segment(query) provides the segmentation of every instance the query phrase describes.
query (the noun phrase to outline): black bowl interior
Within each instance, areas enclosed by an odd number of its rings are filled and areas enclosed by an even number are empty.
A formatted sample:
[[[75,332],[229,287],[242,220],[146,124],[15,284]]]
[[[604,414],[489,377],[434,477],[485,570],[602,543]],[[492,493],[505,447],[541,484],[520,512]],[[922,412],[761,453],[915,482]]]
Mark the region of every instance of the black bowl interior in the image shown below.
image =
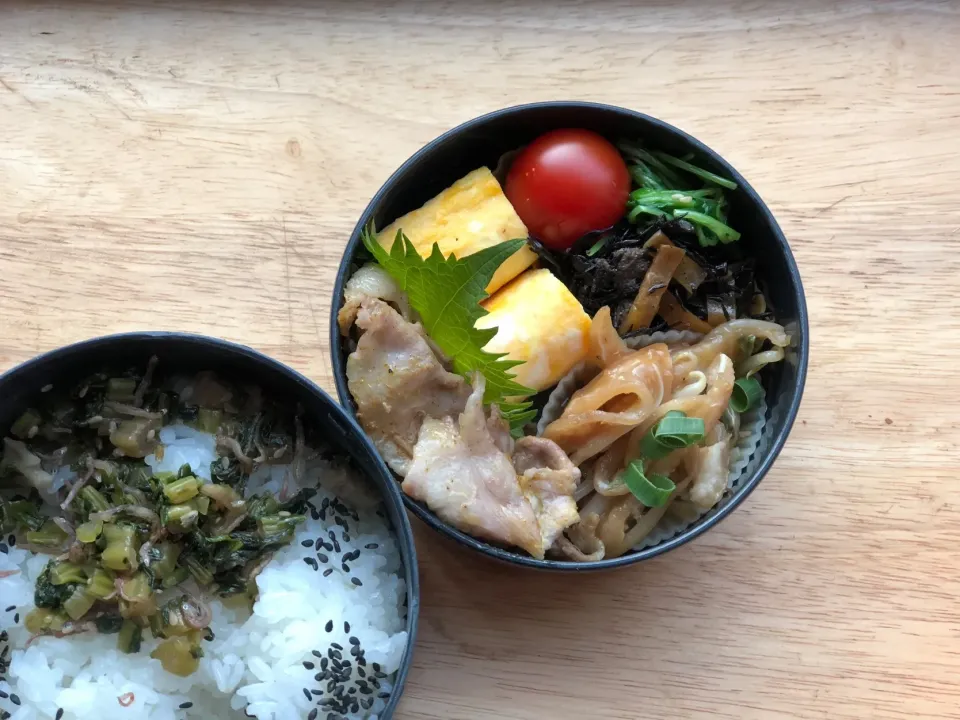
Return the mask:
[[[682,131],[655,118],[618,107],[576,102],[557,102],[521,106],[498,111],[463,124],[426,145],[393,174],[369,204],[353,232],[341,262],[332,302],[331,339],[334,373],[338,394],[343,405],[355,412],[345,373],[346,346],[341,340],[335,314],[342,305],[344,285],[366,254],[359,233],[371,221],[381,228],[427,201],[465,174],[485,164],[493,170],[503,154],[523,146],[548,130],[568,127],[593,129],[614,142],[621,139],[640,140],[647,146],[677,155],[693,154],[695,163],[737,182],[739,188],[730,194],[730,224],[742,234],[739,244],[746,255],[757,259],[757,274],[778,321],[791,333],[794,341],[785,361],[764,369],[763,380],[767,392],[768,416],[761,443],[737,488],[695,524],[669,540],[622,557],[592,563],[540,560],[477,540],[442,522],[425,506],[405,496],[406,505],[424,522],[467,546],[500,560],[530,567],[577,571],[599,569],[627,564],[657,555],[692,539],[717,523],[744,499],[765,474],[781,450],[798,411],[805,378],[808,352],[808,331],[806,305],[799,273],[789,246],[768,208],[744,178],[715,152]]]
[[[409,642],[393,693],[383,717],[391,717],[400,697],[411,662],[419,612],[419,577],[412,532],[396,483],[372,445],[354,421],[320,388],[301,374],[249,348],[208,337],[169,333],[137,333],[98,338],[62,348],[40,356],[0,376],[0,426],[5,433],[12,423],[41,393],[42,388],[52,384],[52,393],[69,388],[93,372],[145,367],[152,354],[160,359],[158,371],[194,372],[209,369],[225,377],[258,385],[270,396],[293,405],[299,403],[314,437],[333,450],[348,455],[354,464],[377,488],[381,495],[401,551],[407,589]]]

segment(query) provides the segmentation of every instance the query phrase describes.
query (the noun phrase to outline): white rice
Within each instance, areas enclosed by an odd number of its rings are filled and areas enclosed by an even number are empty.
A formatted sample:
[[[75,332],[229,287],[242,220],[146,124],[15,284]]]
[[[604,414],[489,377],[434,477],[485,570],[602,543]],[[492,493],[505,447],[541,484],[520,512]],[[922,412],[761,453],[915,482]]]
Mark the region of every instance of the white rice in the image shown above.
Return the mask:
[[[321,720],[331,708],[317,704],[328,700],[327,680],[315,681],[322,665],[314,651],[327,658],[333,642],[342,646],[342,659],[351,661],[352,676],[344,684],[343,696],[374,703],[368,708],[341,717],[376,719],[388,700],[377,696],[389,692],[407,646],[405,590],[398,547],[374,497],[350,471],[318,457],[308,462],[303,485],[320,488],[311,503],[317,510],[337,497],[357,513],[359,521],[347,516],[349,540],[329,509],[322,520],[309,515],[291,544],[276,554],[257,579],[259,595],[252,612],[230,610],[218,600],[212,602],[214,640],[203,643],[204,654],[197,672],[184,679],[168,673],[149,654],[159,644],[145,631],[141,652],[127,655],[116,650],[117,635],[81,634],[66,638],[41,637],[26,647],[30,636],[22,620],[33,607],[33,586],[50,557],[31,554],[15,546],[0,554],[0,572],[17,569],[19,573],[0,579],[0,626],[9,636],[0,646],[11,662],[5,677],[0,676],[0,711],[11,713],[10,720],[54,719],[61,708],[63,720],[173,720],[191,718],[244,718],[246,713],[261,720],[302,720],[316,707]],[[161,462],[151,455],[147,462],[157,470],[174,470],[188,462],[196,475],[209,479],[209,463],[215,459],[214,437],[179,425],[160,432],[166,447]],[[290,470],[285,465],[260,469],[250,480],[249,491],[279,490]],[[314,542],[319,537],[330,544],[329,533],[334,531],[341,552],[321,550],[330,559],[316,570],[304,560],[317,558]],[[362,651],[365,679],[360,679],[358,655],[351,653],[351,637]],[[349,572],[342,570],[343,555],[359,550],[359,558],[348,562]],[[381,687],[369,684],[374,676]]]

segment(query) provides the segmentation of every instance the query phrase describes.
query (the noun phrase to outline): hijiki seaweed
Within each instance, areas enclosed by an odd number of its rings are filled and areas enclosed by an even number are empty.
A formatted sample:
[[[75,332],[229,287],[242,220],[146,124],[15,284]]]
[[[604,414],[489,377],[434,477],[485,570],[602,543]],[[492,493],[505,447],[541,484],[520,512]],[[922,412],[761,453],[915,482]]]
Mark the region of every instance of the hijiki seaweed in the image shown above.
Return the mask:
[[[624,220],[609,229],[586,234],[566,252],[552,251],[533,238],[528,242],[540,259],[570,290],[581,303],[588,314],[593,315],[604,306],[610,306],[614,326],[619,326],[635,297],[657,249],[646,244],[660,231],[703,270],[703,279],[691,289],[674,278],[668,288],[686,309],[705,322],[710,319],[710,309],[719,308],[726,320],[738,317],[772,318],[772,314],[757,296],[762,295],[757,284],[753,258],[742,258],[739,246],[701,247],[694,227],[686,220],[656,220],[643,228]],[[646,334],[667,329],[669,325],[659,314],[655,321],[639,334]]]

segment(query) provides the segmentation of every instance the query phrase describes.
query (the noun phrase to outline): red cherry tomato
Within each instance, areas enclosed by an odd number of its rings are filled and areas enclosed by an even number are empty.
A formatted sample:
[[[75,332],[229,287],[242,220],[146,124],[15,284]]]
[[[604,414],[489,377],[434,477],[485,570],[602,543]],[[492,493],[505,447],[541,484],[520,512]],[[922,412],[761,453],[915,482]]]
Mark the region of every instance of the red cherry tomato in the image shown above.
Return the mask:
[[[512,164],[505,183],[505,193],[532,235],[552,249],[564,251],[587,232],[604,229],[616,223],[624,214],[630,188],[630,176],[622,157],[611,143],[596,133],[580,129],[561,129],[542,135],[521,151]]]

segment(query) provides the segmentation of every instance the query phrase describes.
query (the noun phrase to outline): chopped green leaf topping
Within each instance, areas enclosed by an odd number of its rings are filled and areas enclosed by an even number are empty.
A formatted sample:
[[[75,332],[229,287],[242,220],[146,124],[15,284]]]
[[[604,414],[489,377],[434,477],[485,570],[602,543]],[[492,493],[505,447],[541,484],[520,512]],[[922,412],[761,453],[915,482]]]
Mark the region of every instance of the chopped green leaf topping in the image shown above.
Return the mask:
[[[753,407],[757,404],[764,393],[762,386],[756,378],[751,377],[739,379],[735,382],[730,401],[730,407],[736,412],[741,413],[745,412]]]
[[[510,370],[522,362],[507,359],[502,355],[482,350],[496,334],[497,328],[477,329],[474,324],[488,312],[480,304],[488,295],[485,289],[499,266],[523,246],[526,240],[518,239],[510,240],[461,258],[451,255],[445,258],[436,243],[427,259],[422,258],[408,238],[399,230],[389,253],[379,244],[372,226],[362,232],[363,243],[376,260],[407,294],[411,305],[417,312],[428,335],[451,360],[455,371],[469,379],[473,372],[480,372],[486,379],[485,402],[499,404],[502,415],[515,430],[536,416],[530,402],[516,400],[533,394],[532,390],[516,382]]]
[[[700,245],[706,246],[736,242],[741,234],[727,224],[727,199],[723,190],[736,190],[736,183],[690,163],[688,158],[678,158],[659,151],[650,151],[633,143],[621,143],[621,149],[630,166],[630,173],[637,187],[629,196],[627,217],[630,222],[637,222],[649,216],[666,220],[686,220],[695,228]]]
[[[623,481],[632,494],[644,505],[648,507],[660,507],[666,504],[675,489],[675,485],[668,477],[653,472],[649,476],[644,473],[643,462],[637,459],[629,464],[622,474]]]
[[[705,426],[702,419],[690,417],[679,411],[671,411],[664,416],[644,437],[641,441],[640,450],[642,457],[648,460],[658,460],[668,455],[675,450],[684,448],[701,441],[705,435]]]

